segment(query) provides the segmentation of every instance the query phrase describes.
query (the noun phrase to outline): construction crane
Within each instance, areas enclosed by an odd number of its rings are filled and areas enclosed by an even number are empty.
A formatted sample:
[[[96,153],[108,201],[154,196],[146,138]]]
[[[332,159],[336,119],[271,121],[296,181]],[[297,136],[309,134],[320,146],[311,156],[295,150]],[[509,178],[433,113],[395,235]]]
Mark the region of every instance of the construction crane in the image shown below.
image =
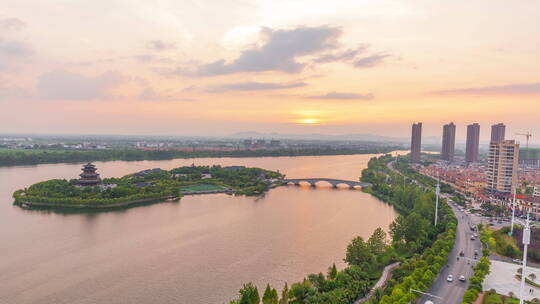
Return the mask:
[[[529,144],[529,140],[532,136],[532,134],[531,133],[527,131],[527,133],[515,133],[515,135],[519,135],[527,137],[526,138],[526,147],[528,150]]]
[[[524,160],[522,163],[522,164],[524,168],[526,167],[529,160],[529,152],[530,154],[529,147],[529,140],[532,136],[532,135],[528,130],[527,133],[515,133],[515,135],[519,135],[527,137],[526,138],[526,146],[527,150],[525,152],[525,158],[528,160]]]

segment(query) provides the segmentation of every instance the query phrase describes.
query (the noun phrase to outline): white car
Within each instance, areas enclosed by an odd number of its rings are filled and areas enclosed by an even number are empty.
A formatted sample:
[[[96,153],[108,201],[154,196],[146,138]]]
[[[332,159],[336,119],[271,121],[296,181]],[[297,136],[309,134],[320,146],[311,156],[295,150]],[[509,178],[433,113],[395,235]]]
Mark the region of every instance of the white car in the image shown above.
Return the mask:
[[[462,274],[459,278],[459,279],[461,282],[465,282],[466,279],[465,278]]]
[[[448,275],[446,280],[449,282],[453,282],[453,275]]]

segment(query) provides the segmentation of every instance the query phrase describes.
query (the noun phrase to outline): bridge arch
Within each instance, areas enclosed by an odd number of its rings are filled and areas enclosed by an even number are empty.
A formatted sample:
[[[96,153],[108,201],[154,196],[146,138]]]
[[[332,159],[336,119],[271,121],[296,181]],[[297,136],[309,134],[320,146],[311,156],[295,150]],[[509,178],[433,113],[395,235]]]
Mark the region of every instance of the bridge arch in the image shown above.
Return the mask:
[[[298,186],[302,184],[306,184],[306,183],[312,187],[316,187],[317,184],[322,182],[328,184],[333,188],[337,188],[341,185],[345,185],[349,187],[349,189],[355,189],[359,187],[366,187],[370,185],[369,183],[364,183],[356,181],[344,180],[339,179],[323,178],[301,178],[297,179],[285,179],[283,182],[286,184],[293,184]]]

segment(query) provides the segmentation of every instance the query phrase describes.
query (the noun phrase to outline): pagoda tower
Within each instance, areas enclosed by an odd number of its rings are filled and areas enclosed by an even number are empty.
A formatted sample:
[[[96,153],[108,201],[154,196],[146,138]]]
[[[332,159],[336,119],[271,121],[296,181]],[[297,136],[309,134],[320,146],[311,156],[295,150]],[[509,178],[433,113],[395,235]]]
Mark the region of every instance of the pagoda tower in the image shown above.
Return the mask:
[[[101,183],[101,179],[99,174],[95,172],[97,170],[96,166],[91,163],[86,163],[82,168],[83,173],[80,174],[79,184],[83,186],[95,186]]]

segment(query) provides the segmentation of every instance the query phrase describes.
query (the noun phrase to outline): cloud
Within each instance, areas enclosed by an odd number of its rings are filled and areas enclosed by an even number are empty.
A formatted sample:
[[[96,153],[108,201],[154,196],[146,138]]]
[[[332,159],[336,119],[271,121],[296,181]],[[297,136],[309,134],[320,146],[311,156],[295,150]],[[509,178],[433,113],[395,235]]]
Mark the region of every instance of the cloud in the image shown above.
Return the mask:
[[[276,71],[291,73],[297,73],[302,71],[307,63],[298,62],[298,58],[307,55],[314,55],[326,50],[338,48],[337,39],[341,36],[342,32],[339,28],[327,26],[321,26],[319,27],[300,27],[290,30],[275,30],[267,28],[262,28],[261,33],[265,38],[262,45],[244,50],[239,57],[231,62],[222,59],[209,63],[200,65],[191,70],[183,68],[180,68],[175,71],[176,74],[187,76],[212,76],[246,72],[253,72]]]
[[[175,95],[170,93],[172,92],[158,92],[152,88],[150,87],[145,87],[140,93],[137,97],[139,100],[146,101],[195,101],[195,99],[173,96]]]
[[[38,96],[43,99],[58,100],[92,100],[111,97],[109,90],[117,87],[123,80],[122,74],[115,72],[108,72],[92,77],[87,76],[62,70],[55,71],[46,73],[41,75],[38,80],[37,87]]]
[[[33,51],[31,47],[25,43],[20,41],[10,41],[4,40],[0,37],[0,72],[4,71],[12,71],[17,70],[20,65],[24,63],[28,56],[32,55]]]
[[[16,101],[35,98],[34,97],[31,91],[25,88],[15,87],[0,87],[0,101]]]
[[[325,54],[315,58],[314,62],[319,63],[326,63],[340,61],[348,61],[352,60],[359,54],[367,50],[368,46],[367,44],[364,44],[355,49],[352,49],[339,52],[335,53]]]
[[[364,57],[357,60],[353,63],[354,67],[359,68],[370,68],[382,64],[385,58],[390,57],[390,55],[386,54],[377,54],[365,57]]]
[[[306,98],[315,99],[319,99],[338,100],[371,100],[375,97],[370,93],[366,94],[351,93],[335,92],[330,92],[328,93],[323,95],[309,96]]]
[[[16,30],[14,31],[22,30],[26,25],[24,22],[17,18],[8,17],[4,17],[0,16],[0,30]]]
[[[142,54],[138,55],[132,56],[132,58],[140,62],[145,63],[172,63],[173,61],[172,59],[164,57],[159,57],[152,54]]]
[[[162,51],[174,49],[176,49],[176,45],[174,43],[170,43],[159,40],[150,40],[152,41],[148,41],[146,45],[148,49],[159,52]]]
[[[270,90],[285,89],[301,87],[308,85],[304,82],[284,83],[273,83],[251,82],[244,82],[240,83],[225,84],[216,86],[207,87],[205,90],[206,92],[215,93],[219,93],[231,91],[251,91]]]
[[[25,56],[32,54],[32,50],[26,43],[19,41],[7,41],[0,38],[0,56],[16,57]]]
[[[466,94],[489,95],[495,95],[499,94],[503,95],[508,94],[540,94],[540,83],[527,83],[525,84],[513,84],[497,86],[478,87],[472,88],[465,88],[449,90],[436,91],[432,93],[443,95],[448,94]]]

